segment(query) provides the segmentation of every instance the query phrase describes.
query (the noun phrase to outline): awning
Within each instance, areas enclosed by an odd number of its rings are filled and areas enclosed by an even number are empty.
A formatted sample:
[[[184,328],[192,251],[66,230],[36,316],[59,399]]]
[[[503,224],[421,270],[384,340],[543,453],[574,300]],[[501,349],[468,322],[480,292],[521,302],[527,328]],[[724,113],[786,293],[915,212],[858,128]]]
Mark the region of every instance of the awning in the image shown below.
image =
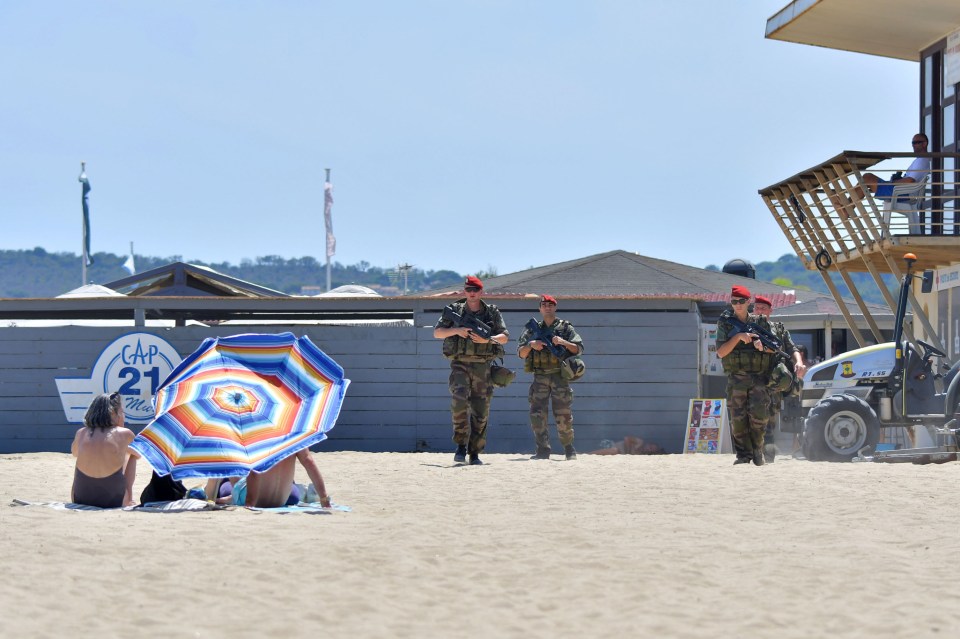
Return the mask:
[[[917,62],[920,58],[920,52],[960,28],[960,2],[952,0],[794,0],[767,21],[765,37],[785,41]]]

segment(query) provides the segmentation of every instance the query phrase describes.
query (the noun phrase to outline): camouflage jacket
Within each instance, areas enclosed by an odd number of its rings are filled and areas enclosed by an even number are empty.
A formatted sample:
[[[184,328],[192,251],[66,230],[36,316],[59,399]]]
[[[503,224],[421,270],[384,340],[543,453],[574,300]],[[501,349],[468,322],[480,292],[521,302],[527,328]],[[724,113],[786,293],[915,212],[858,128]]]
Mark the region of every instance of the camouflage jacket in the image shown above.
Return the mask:
[[[799,352],[798,348],[792,340],[790,333],[781,322],[770,322],[765,316],[757,316],[755,320],[758,325],[775,335],[781,342],[783,346],[783,350],[791,359],[791,368],[793,360],[792,357],[794,353]]]
[[[552,373],[560,371],[560,360],[549,349],[545,348],[539,351],[532,349],[525,359],[524,366],[526,372],[543,373]],[[571,353],[566,357],[582,355],[583,351],[582,339],[568,321],[557,318],[548,328],[542,320],[538,323],[542,330],[552,331],[563,339],[578,345],[580,351],[575,355]],[[518,355],[520,348],[529,345],[533,332],[526,328],[518,340]]]
[[[491,361],[504,356],[503,346],[497,343],[475,343],[470,339],[454,335],[444,339],[442,348],[443,354],[447,359],[469,362],[476,362]],[[495,305],[489,304],[481,300],[481,310],[473,315],[491,328],[493,335],[508,334],[500,311]],[[467,307],[465,297],[451,304],[455,312],[461,315],[471,313]],[[434,328],[454,328],[453,322],[445,320],[441,316]]]
[[[759,351],[751,344],[745,344],[739,341],[732,351],[721,359],[724,372],[728,374],[740,374],[745,373],[761,375],[767,375],[776,364],[776,357],[769,353]],[[729,321],[735,315],[731,309],[726,309],[720,316],[717,326],[716,347],[718,348],[729,340],[737,332]],[[746,322],[758,322],[759,316],[749,315]]]

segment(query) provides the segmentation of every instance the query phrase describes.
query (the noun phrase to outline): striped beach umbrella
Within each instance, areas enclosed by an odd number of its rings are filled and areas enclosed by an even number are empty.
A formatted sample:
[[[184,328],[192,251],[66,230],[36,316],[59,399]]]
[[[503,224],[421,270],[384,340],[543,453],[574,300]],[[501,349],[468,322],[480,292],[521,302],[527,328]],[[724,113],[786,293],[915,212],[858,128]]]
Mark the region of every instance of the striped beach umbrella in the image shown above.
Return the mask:
[[[286,457],[325,439],[335,423],[349,382],[340,366],[307,338],[283,334],[246,334],[206,339],[196,351],[182,361],[159,387],[154,400],[155,418],[130,444],[162,475],[172,474],[174,478],[244,476],[251,471],[264,472]]]

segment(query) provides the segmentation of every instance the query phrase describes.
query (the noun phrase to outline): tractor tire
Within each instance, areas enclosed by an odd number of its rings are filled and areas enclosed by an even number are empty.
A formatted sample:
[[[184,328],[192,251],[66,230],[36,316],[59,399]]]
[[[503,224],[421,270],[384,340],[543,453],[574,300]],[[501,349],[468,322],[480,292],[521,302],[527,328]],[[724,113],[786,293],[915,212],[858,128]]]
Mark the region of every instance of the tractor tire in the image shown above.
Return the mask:
[[[830,395],[811,409],[805,421],[803,440],[803,451],[808,460],[819,461],[850,462],[865,445],[875,449],[880,437],[880,424],[875,412],[864,400],[848,394]]]

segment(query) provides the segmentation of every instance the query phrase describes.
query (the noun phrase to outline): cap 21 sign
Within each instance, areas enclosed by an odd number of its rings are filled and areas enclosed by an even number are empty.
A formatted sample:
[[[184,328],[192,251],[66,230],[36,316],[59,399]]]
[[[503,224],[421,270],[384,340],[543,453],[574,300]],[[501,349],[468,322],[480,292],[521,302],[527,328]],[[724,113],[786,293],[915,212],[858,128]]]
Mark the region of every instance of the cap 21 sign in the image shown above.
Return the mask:
[[[169,342],[158,336],[148,333],[131,333],[118,338],[105,347],[94,363],[90,377],[70,378],[55,378],[66,418],[69,423],[82,423],[87,408],[95,395],[106,392],[118,392],[122,395],[125,417],[128,422],[145,424],[154,417],[152,400],[159,385],[180,362],[182,358]]]

